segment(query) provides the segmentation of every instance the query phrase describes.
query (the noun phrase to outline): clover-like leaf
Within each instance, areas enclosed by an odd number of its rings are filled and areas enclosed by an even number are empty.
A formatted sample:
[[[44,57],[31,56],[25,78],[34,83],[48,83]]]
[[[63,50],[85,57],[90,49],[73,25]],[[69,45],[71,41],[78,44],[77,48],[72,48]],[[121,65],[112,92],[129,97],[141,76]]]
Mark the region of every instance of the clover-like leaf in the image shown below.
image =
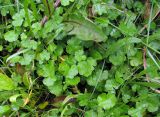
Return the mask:
[[[24,10],[22,10],[18,13],[14,14],[12,18],[14,20],[12,22],[13,26],[21,26],[24,20],[25,13]]]
[[[54,62],[53,61],[49,61],[48,64],[40,65],[39,64],[39,68],[38,71],[37,71],[39,75],[47,78],[51,78],[52,80],[56,81],[56,79],[57,79],[55,75],[55,71]],[[46,82],[47,82],[47,81],[46,80]]]
[[[99,106],[103,108],[108,110],[109,109],[115,106],[117,101],[117,99],[114,94],[107,94],[103,93],[99,95],[97,99],[98,103]]]
[[[21,41],[22,47],[24,47],[30,49],[34,49],[34,51],[37,47],[37,42],[33,40],[31,40],[25,39],[27,40],[23,40]]]
[[[117,65],[119,65],[123,63],[126,59],[126,58],[123,52],[117,52],[116,54],[110,55],[109,60],[112,64]]]
[[[94,59],[89,58],[87,61],[82,61],[78,63],[78,68],[79,74],[87,77],[92,74],[93,69],[94,71],[94,65],[95,67],[96,63]]]
[[[124,35],[129,36],[133,36],[137,33],[137,29],[135,25],[136,24],[131,23],[133,22],[128,22],[126,25],[124,22],[121,22],[119,26],[120,29]]]
[[[37,55],[37,59],[41,65],[44,61],[46,61],[50,59],[50,54],[47,50],[43,50],[42,52]]]
[[[53,86],[53,85],[55,81],[56,80],[52,77],[53,78],[47,77],[49,78],[45,78],[43,81],[43,84],[47,86]]]
[[[108,77],[108,71],[106,70],[103,71],[99,69],[95,71],[97,72],[88,78],[87,79],[87,83],[92,86],[96,86],[98,80],[99,85],[102,81],[103,83],[105,79],[106,80]]]
[[[33,61],[35,57],[35,53],[32,51],[28,51],[30,52],[24,53],[23,57],[20,58],[19,63],[22,65],[28,65]]]
[[[50,92],[56,95],[56,96],[60,96],[63,90],[63,86],[61,81],[56,81],[53,85],[48,87]]]
[[[80,82],[80,78],[78,77],[76,77],[72,79],[68,78],[66,78],[66,84],[69,85],[76,85]]]
[[[78,73],[78,69],[76,65],[72,65],[70,69],[69,69],[66,77],[68,78],[72,78],[70,79],[74,78],[74,75],[75,77]]]
[[[117,51],[118,50],[119,50],[123,47],[128,44],[133,44],[131,43],[135,44],[133,43],[139,43],[142,41],[138,38],[132,37],[128,38],[121,39],[114,43],[110,45],[109,46],[109,47],[106,52],[106,57],[107,57],[111,54]]]
[[[98,13],[98,15],[103,15],[101,14],[107,13],[107,8],[105,4],[96,3],[98,4],[94,4],[93,7],[93,11],[96,13]]]
[[[83,50],[79,50],[75,52],[75,58],[77,61],[81,61],[86,60],[86,55],[84,55],[84,51]]]
[[[13,30],[9,30],[11,31],[6,32],[4,35],[5,40],[11,42],[16,41],[18,38],[18,34]]]
[[[61,0],[61,4],[64,6],[67,6],[71,3],[69,2],[74,2],[74,0]]]
[[[82,41],[76,38],[71,38],[71,39],[67,41],[67,45],[68,44],[66,48],[67,53],[71,54],[75,54],[76,51],[81,50],[82,50],[81,42]]]

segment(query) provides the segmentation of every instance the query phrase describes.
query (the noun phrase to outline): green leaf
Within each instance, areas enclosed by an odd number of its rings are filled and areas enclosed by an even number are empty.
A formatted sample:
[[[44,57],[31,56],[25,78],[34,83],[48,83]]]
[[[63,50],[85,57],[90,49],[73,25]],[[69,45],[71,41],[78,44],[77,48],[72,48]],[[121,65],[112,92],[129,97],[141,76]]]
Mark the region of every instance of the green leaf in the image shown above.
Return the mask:
[[[154,95],[150,95],[146,98],[146,102],[148,105],[147,110],[150,112],[154,112],[158,111],[160,104],[159,97],[158,96],[153,94]]]
[[[20,51],[19,51],[10,56],[6,59],[6,63],[7,62],[12,59],[16,58],[17,59],[16,57],[18,57],[19,60],[19,56],[17,56],[23,53],[27,53],[25,52],[29,51],[29,49],[25,49]]]
[[[24,10],[19,10],[21,11],[17,13],[12,16],[13,21],[12,22],[13,26],[21,26],[24,20],[25,14]]]
[[[89,110],[91,111],[86,111],[85,113],[85,117],[97,117],[97,113],[93,110]]]
[[[55,71],[54,62],[53,61],[49,61],[48,64],[40,65],[38,71],[37,71],[39,75],[47,78],[51,78],[53,80],[51,81],[56,81],[57,79],[55,75]],[[47,82],[47,81],[46,80],[46,82]]]
[[[43,33],[46,34],[52,31],[53,31],[54,27],[55,28],[53,24],[53,19],[48,21],[47,22],[44,27],[43,29]]]
[[[69,78],[73,79],[78,73],[78,69],[76,65],[72,65],[68,72],[66,77]]]
[[[16,94],[14,95],[9,98],[10,102],[13,102],[11,103],[16,102],[16,99],[20,96],[22,95],[20,94]]]
[[[71,39],[67,41],[67,45],[68,44],[66,48],[67,53],[71,54],[75,54],[76,51],[82,50],[81,42],[82,41],[76,38],[71,38]]]
[[[72,31],[68,34],[75,35],[80,39],[83,40],[92,40],[98,42],[106,41],[107,37],[106,36],[101,29],[97,26],[91,21],[88,19],[81,16],[73,15],[71,15],[69,21],[66,22],[68,23],[74,27]]]
[[[94,4],[93,7],[93,12],[98,13],[98,15],[103,15],[101,14],[107,13],[107,8],[105,4],[104,4],[96,3],[98,4]]]
[[[13,30],[9,30],[11,31],[6,32],[4,35],[5,40],[11,42],[13,42],[17,40],[18,38],[18,34]]]
[[[10,110],[10,106],[8,105],[3,105],[5,106],[0,106],[0,114],[1,116],[8,112]]]
[[[91,75],[92,71],[94,70],[93,66],[89,65],[86,61],[81,61],[83,62],[79,62],[78,65],[78,70],[80,75],[83,75],[87,77],[87,76]]]
[[[114,43],[110,45],[109,46],[109,47],[106,52],[106,57],[107,57],[111,54],[117,51],[118,50],[120,50],[123,46],[128,45],[134,43],[139,43],[142,41],[140,39],[133,37],[129,38],[127,38],[121,39]]]
[[[123,74],[123,73],[118,72],[120,71],[116,71],[115,78],[116,82],[120,83],[120,84],[124,83]]]
[[[23,78],[22,82],[23,80],[23,84],[27,87],[30,87],[31,83],[31,79],[29,73],[27,72],[25,72],[23,76],[22,80]]]
[[[98,105],[103,108],[107,110],[115,106],[117,101],[117,100],[114,94],[107,94],[103,93],[101,94],[97,97]]]
[[[83,50],[79,50],[75,52],[75,58],[78,62],[81,61],[86,60],[86,56],[84,55],[84,51]]]
[[[43,108],[44,110],[46,106],[47,107],[49,103],[47,102],[49,101],[45,101],[45,102],[39,104],[38,107],[39,108],[42,110]]]
[[[37,11],[39,10],[37,10],[35,2],[31,0],[30,2],[32,10],[33,10],[33,14],[36,20],[37,18],[38,20],[38,15]]]
[[[78,63],[78,68],[79,74],[87,77],[92,74],[93,69],[94,71],[94,65],[95,67],[96,63],[93,59],[89,59],[86,61],[82,61]]]
[[[55,54],[56,56],[60,56],[63,52],[63,47],[61,46],[57,46],[57,48],[55,50]]]
[[[108,91],[115,92],[115,88],[116,90],[119,86],[119,84],[113,79],[109,79],[108,81],[107,79],[105,86],[105,90]]]
[[[39,30],[40,32],[41,28],[42,28],[40,23],[38,22],[34,23],[33,23],[31,27],[32,27],[32,30],[35,36],[36,37],[38,33]]]
[[[131,82],[132,84],[136,84],[148,87],[159,88],[160,88],[160,84],[155,82]]]
[[[50,44],[49,45],[47,49],[50,53],[54,52],[56,49],[57,47],[58,46],[53,43],[52,43]]]
[[[134,36],[134,35],[138,33],[136,32],[138,32],[136,27],[135,24],[131,23],[133,22],[129,22],[126,24],[125,22],[121,22],[119,26],[119,28],[122,32],[124,35],[129,36]]]
[[[22,40],[28,39],[27,38],[27,37],[26,33],[23,33],[20,35],[21,39]]]
[[[87,83],[92,86],[96,86],[97,82],[98,81],[99,83],[104,82],[107,78],[108,80],[108,71],[106,70],[103,71],[99,69],[95,71],[97,72],[88,78],[87,79]],[[102,71],[102,75],[101,73]],[[98,80],[98,79],[99,79],[100,80]]]
[[[102,59],[102,55],[96,50],[93,50],[90,52],[91,56],[92,57],[97,60],[101,60]]]
[[[1,44],[0,46],[0,51],[4,50],[3,49],[3,46]]]
[[[33,61],[35,57],[35,53],[33,51],[29,51],[29,52],[23,54],[23,58],[22,56],[21,59],[19,61],[20,64],[23,65],[28,65]]]
[[[27,24],[27,26],[29,26],[31,30],[31,21],[29,12],[28,8],[29,4],[29,1],[28,0],[24,0],[24,5],[25,17]]]
[[[77,98],[79,102],[80,107],[81,106],[85,106],[88,105],[89,101],[90,94],[89,93],[85,93],[83,94],[79,94]]]
[[[5,90],[13,90],[15,88],[14,83],[11,78],[8,77],[8,76],[1,73],[0,74],[0,91]]]
[[[67,6],[71,3],[69,2],[74,2],[74,0],[61,0],[61,4],[64,6]]]
[[[146,73],[152,78],[159,77],[158,70],[159,68],[155,65],[154,61],[150,58],[148,58],[146,62],[147,62],[147,66]]]
[[[65,62],[63,62],[59,64],[59,66],[58,71],[64,75],[65,77],[67,75],[70,68],[70,66]]]
[[[36,57],[40,64],[41,64],[45,61],[48,61],[50,58],[50,54],[47,50],[43,50],[42,52],[37,55],[37,57]]]
[[[61,82],[62,81],[56,81],[53,85],[48,87],[50,92],[56,95],[56,96],[60,96],[63,90],[63,86]]]
[[[55,78],[53,78],[47,77],[49,78],[45,78],[43,81],[43,84],[47,86],[53,86],[54,82],[55,82]]]
[[[116,52],[116,53],[109,56],[109,61],[114,65],[121,65],[123,63],[125,63],[123,62],[127,59],[126,58],[123,52],[120,51]]]
[[[25,40],[23,40],[21,41],[22,47],[35,50],[36,49],[38,44],[37,43],[36,41],[27,39]]]
[[[7,9],[3,8],[2,7],[1,12],[2,16],[6,16],[9,12]]]
[[[131,66],[138,66],[143,62],[138,59],[140,58],[132,58],[130,62]]]
[[[139,107],[140,108],[133,108],[129,109],[128,114],[132,116],[130,117],[143,117],[143,114],[145,111],[144,112],[145,108],[145,104],[143,108]]]
[[[76,85],[80,82],[80,78],[78,77],[76,77],[72,79],[68,78],[66,78],[66,84],[69,85]]]
[[[137,52],[136,55],[132,56],[134,57],[129,57],[131,58],[130,62],[131,66],[137,66],[141,64],[142,64],[142,53],[141,52]]]

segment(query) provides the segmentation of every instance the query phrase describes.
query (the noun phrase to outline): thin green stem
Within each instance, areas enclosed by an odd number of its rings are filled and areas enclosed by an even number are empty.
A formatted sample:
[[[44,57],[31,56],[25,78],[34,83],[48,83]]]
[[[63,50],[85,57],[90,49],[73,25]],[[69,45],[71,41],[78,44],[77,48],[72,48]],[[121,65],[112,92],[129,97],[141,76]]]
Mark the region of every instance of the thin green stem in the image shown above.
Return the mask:
[[[152,15],[153,9],[153,5],[152,3],[150,14],[148,23],[147,32],[147,44],[148,44],[150,33],[150,25],[152,21]]]

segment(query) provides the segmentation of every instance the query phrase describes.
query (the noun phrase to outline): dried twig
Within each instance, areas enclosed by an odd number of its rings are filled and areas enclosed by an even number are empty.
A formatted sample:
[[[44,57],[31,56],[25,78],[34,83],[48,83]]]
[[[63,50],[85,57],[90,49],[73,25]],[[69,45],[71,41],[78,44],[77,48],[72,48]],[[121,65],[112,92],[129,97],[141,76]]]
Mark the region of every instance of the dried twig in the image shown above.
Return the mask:
[[[48,21],[48,17],[46,16],[44,16],[41,21],[41,26],[42,26]]]
[[[61,1],[59,0],[55,0],[57,1],[53,4],[54,8],[57,8],[60,4]]]
[[[145,3],[145,8],[144,19],[148,19],[149,18],[151,9],[150,4],[150,0],[146,0]]]

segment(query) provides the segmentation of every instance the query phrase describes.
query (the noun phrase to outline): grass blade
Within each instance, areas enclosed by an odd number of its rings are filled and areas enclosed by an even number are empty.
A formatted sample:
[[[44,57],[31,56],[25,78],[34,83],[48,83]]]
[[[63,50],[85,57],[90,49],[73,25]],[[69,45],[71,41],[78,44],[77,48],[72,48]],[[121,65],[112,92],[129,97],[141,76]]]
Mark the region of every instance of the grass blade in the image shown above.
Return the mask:
[[[28,6],[29,5],[28,0],[25,0],[24,3],[25,16],[28,24],[31,30],[31,23],[29,15]]]
[[[37,11],[38,11],[35,4],[33,0],[31,0],[30,3],[31,3],[31,7],[33,11],[33,16],[34,14],[35,19],[38,19],[38,16]]]
[[[10,56],[6,59],[6,63],[7,62],[11,59],[19,55],[28,51],[30,49],[25,49],[20,51],[19,51],[16,53]]]
[[[160,66],[157,62],[153,56],[148,49],[147,52],[149,56],[153,61],[160,71]]]
[[[156,88],[160,88],[160,84],[159,83],[151,82],[131,82],[131,84],[136,84],[148,87]]]

